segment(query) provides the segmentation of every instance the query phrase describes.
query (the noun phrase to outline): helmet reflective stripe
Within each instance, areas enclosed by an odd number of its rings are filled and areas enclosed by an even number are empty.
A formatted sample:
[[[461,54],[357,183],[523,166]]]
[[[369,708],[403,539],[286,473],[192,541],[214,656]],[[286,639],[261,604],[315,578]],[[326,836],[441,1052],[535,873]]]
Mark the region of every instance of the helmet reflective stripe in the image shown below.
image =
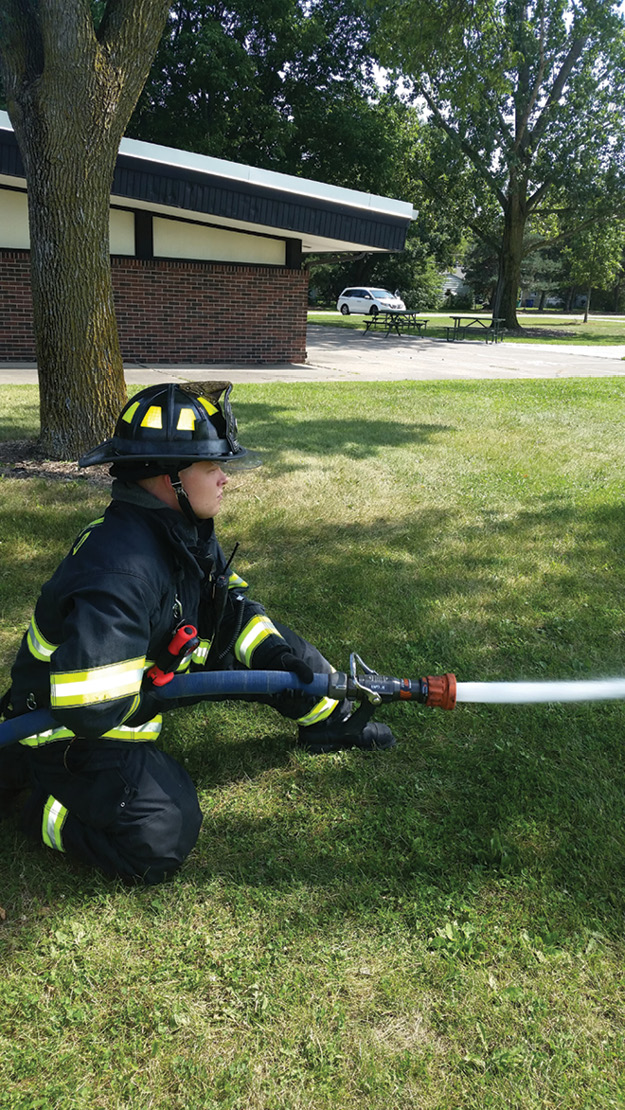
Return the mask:
[[[74,707],[93,704],[104,701],[115,700],[136,694],[139,690],[143,679],[145,657],[83,671],[51,674],[51,708]]]
[[[39,629],[33,616],[31,620],[27,635],[28,646],[31,654],[40,661],[47,662],[59,645],[52,643],[45,638]]]
[[[217,406],[211,402],[206,398],[202,396],[198,396],[197,399],[200,404],[205,408],[209,415],[214,415],[219,411]]]
[[[53,849],[64,852],[61,834],[68,812],[67,808],[52,796],[49,796],[43,811],[42,830],[42,839],[44,844]]]
[[[306,715],[298,719],[297,723],[304,727],[319,723],[329,717],[338,704],[337,701],[327,697],[323,697]]]
[[[282,640],[283,638],[268,617],[256,616],[245,626],[235,644],[235,657],[246,666],[250,666],[253,653],[260,643],[269,636],[274,635]]]
[[[161,407],[157,406],[150,406],[147,412],[141,422],[141,427],[156,429],[162,429],[163,425],[163,416]]]
[[[120,419],[130,424],[136,412],[139,407],[139,402],[132,402],[128,407],[121,415]]]
[[[177,424],[177,430],[186,431],[194,431],[196,420],[195,415],[192,409],[188,409],[181,409]]]

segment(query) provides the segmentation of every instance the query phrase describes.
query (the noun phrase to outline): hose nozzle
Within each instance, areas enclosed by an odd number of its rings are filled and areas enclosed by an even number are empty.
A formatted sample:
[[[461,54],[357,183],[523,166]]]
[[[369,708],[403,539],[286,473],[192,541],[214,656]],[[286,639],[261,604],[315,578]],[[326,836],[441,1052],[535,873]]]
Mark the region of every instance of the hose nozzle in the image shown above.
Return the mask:
[[[457,687],[456,678],[454,674],[449,673],[441,676],[430,676],[426,677],[421,680],[424,685],[427,689],[427,694],[425,698],[424,704],[431,707],[437,707],[445,709],[453,709],[456,704]]]

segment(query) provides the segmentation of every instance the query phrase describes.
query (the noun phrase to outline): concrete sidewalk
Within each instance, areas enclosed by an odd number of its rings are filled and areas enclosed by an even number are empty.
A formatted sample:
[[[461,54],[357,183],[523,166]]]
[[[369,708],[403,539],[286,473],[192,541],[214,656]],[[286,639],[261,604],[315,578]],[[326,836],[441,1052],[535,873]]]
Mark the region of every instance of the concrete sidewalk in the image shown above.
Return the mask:
[[[302,364],[252,365],[209,364],[189,367],[183,365],[151,367],[129,362],[124,369],[128,384],[147,384],[174,379],[186,380],[223,377],[234,382],[274,382],[375,380],[455,380],[625,376],[625,345],[595,348],[581,345],[526,344],[505,342],[496,345],[470,339],[449,343],[444,340],[407,336],[393,337],[329,326],[309,325],[307,339],[307,362]],[[37,383],[36,366],[31,363],[0,363],[0,383]]]

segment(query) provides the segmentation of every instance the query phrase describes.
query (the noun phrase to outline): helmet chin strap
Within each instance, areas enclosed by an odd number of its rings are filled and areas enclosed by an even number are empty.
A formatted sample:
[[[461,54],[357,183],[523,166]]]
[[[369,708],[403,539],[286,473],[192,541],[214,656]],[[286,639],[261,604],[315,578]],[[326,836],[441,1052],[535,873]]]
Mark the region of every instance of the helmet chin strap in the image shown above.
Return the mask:
[[[193,509],[182,482],[179,471],[176,472],[170,475],[171,484],[181,510],[189,522],[196,527],[201,524]]]

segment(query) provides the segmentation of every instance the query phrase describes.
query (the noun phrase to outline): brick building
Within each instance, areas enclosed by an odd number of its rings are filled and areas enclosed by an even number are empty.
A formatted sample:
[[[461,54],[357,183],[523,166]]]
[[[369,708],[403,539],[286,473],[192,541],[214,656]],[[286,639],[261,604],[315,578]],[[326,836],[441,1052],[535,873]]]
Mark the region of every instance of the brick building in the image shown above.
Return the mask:
[[[142,142],[122,140],[111,194],[110,245],[115,304],[124,361],[173,364],[300,362],[305,360],[308,274],[303,264],[309,253],[402,251],[413,211],[408,203]],[[0,112],[0,361],[34,359],[34,347],[29,270],[29,245],[26,184],[21,158],[7,113]]]

